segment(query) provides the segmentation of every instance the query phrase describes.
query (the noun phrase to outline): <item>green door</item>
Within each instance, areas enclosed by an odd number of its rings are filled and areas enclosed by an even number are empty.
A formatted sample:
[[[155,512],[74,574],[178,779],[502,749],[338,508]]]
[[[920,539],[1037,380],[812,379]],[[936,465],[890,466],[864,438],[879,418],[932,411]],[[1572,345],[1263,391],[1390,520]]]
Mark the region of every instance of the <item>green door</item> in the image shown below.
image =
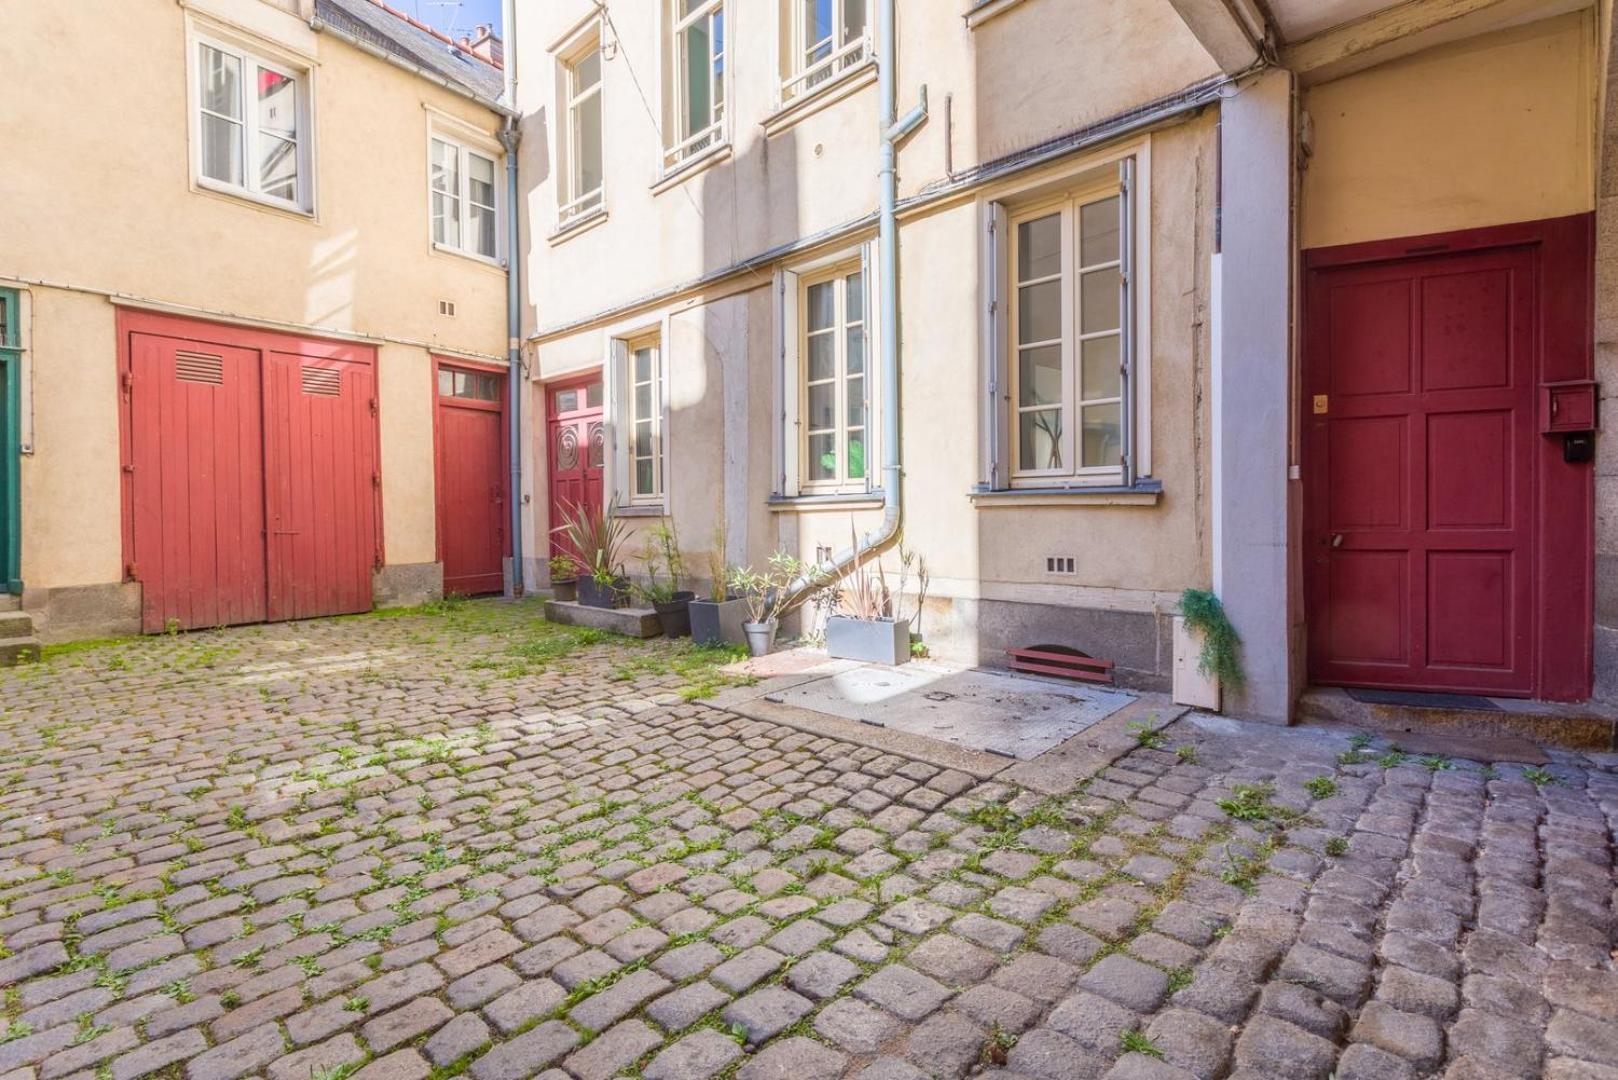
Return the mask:
[[[20,577],[20,516],[19,512],[20,458],[19,454],[21,337],[19,297],[15,290],[0,288],[0,592],[20,593],[23,589]]]

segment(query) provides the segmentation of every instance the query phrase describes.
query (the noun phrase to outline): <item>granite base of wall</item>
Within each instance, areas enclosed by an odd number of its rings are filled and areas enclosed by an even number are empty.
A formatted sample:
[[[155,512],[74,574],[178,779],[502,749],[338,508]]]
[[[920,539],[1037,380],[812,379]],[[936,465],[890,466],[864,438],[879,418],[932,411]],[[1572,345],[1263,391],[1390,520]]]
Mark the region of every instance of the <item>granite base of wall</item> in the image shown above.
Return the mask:
[[[373,603],[378,608],[408,607],[443,598],[443,568],[440,562],[425,563],[387,565],[373,572]]]
[[[141,585],[135,581],[103,584],[24,589],[20,606],[32,616],[36,635],[47,643],[139,634],[141,628]]]

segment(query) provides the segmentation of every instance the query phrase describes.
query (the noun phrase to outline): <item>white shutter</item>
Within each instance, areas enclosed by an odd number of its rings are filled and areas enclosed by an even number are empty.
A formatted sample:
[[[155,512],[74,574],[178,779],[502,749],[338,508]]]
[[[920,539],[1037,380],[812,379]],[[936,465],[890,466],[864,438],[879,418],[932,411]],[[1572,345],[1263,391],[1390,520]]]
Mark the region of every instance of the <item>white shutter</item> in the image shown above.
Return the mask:
[[[1135,450],[1136,428],[1136,385],[1135,350],[1136,288],[1134,278],[1134,158],[1125,158],[1119,163],[1120,207],[1120,273],[1121,277],[1120,348],[1122,406],[1120,410],[1121,423],[1122,483],[1127,486],[1133,483],[1138,471],[1138,462]]]
[[[882,430],[881,411],[883,404],[881,398],[880,314],[876,302],[878,295],[873,279],[877,269],[875,242],[867,242],[860,247],[863,324],[865,340],[865,375],[862,382],[865,390],[866,422],[865,464],[866,468],[865,487],[867,492],[880,489],[887,479],[881,470],[883,440],[887,434]]]
[[[799,304],[799,274],[783,270],[778,273],[777,294],[777,348],[779,360],[777,367],[779,429],[777,433],[780,467],[776,484],[780,493],[787,498],[800,495],[801,466],[800,459],[800,404],[802,375],[799,342],[801,334]]]
[[[604,384],[605,404],[603,414],[606,425],[604,478],[608,481],[603,485],[605,504],[610,507],[615,501],[628,502],[629,486],[628,468],[629,456],[627,452],[630,427],[628,420],[629,398],[628,392],[629,354],[628,341],[613,337],[609,342],[608,356],[604,368]]]
[[[1009,245],[1007,212],[1001,203],[990,203],[986,216],[981,258],[983,311],[981,353],[982,358],[981,485],[989,491],[1009,488],[1010,461],[1007,338],[1006,276]]]

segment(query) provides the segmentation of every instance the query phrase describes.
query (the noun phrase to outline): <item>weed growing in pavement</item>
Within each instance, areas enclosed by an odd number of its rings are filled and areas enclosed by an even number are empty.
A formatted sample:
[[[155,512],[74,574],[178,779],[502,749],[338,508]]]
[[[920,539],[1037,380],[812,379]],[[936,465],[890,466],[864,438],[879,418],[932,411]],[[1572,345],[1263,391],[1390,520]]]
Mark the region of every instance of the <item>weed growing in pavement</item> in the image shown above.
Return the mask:
[[[1310,796],[1317,800],[1329,798],[1337,793],[1338,787],[1337,782],[1332,777],[1323,775],[1312,778],[1303,785]]]

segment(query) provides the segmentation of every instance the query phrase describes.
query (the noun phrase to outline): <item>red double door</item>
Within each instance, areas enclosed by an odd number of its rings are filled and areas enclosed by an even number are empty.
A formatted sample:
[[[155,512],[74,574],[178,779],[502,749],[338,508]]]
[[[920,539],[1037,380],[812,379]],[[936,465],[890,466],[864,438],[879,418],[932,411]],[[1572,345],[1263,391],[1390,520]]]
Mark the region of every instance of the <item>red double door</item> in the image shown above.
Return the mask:
[[[1556,372],[1556,361],[1578,375],[1579,307],[1547,294],[1561,284],[1574,301],[1581,287],[1576,263],[1559,283],[1547,247],[1527,228],[1492,245],[1462,234],[1426,246],[1461,250],[1395,253],[1393,242],[1360,252],[1312,253],[1306,276],[1303,410],[1305,517],[1303,552],[1311,679],[1318,683],[1516,696],[1580,696],[1588,690],[1589,467],[1563,463],[1559,444],[1538,433],[1537,386],[1542,379],[1574,376]],[[1553,357],[1546,343],[1569,343]],[[1556,573],[1546,559],[1566,561]]]
[[[603,383],[598,373],[581,379],[552,384],[547,387],[547,452],[550,474],[549,519],[553,527],[561,524],[580,505],[601,506],[604,496],[605,426],[603,416]],[[550,538],[550,554],[572,553],[559,535],[553,531]]]
[[[371,571],[381,560],[374,354],[368,348],[131,312],[121,318],[126,577],[142,583],[142,626],[146,633],[367,611],[372,605]]]
[[[437,501],[439,546],[446,595],[474,595],[501,592],[504,586],[504,558],[510,554],[508,486],[507,413],[507,380],[503,373],[468,365],[458,365],[440,360],[437,365]]]

